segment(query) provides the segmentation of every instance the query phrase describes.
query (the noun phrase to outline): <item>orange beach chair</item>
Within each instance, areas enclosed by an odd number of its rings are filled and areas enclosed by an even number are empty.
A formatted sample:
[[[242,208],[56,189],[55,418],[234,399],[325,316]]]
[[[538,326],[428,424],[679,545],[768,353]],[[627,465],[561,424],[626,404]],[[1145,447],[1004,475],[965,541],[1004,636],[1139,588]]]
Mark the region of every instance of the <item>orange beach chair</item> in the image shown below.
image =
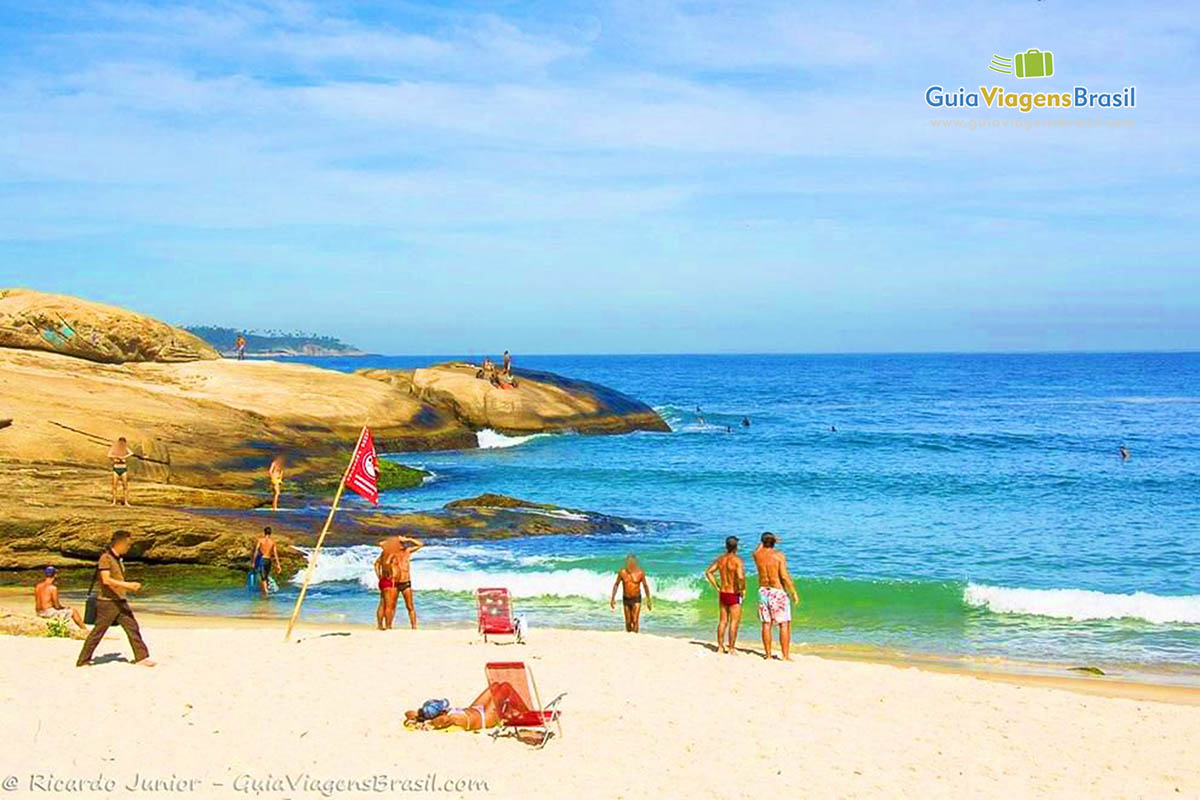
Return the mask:
[[[517,643],[523,643],[520,631],[513,616],[509,594],[507,588],[479,588],[476,593],[478,617],[478,629],[487,643],[488,636],[507,635],[515,636]]]
[[[494,740],[501,736],[519,736],[522,731],[533,731],[539,736],[538,749],[543,747],[552,735],[562,737],[561,712],[558,707],[565,694],[560,694],[547,704],[542,704],[532,673],[523,662],[492,662],[485,665],[485,674],[488,686],[499,703],[500,726],[491,733]]]

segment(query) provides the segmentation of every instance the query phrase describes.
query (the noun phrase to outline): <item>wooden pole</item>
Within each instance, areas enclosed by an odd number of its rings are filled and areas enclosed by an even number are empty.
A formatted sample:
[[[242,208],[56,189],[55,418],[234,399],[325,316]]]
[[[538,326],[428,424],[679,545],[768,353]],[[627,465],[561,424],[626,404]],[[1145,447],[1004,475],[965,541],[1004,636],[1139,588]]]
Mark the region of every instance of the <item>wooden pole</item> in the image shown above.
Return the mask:
[[[334,497],[330,511],[309,560],[300,592],[291,615],[285,634],[285,641],[290,641],[290,636],[297,619],[313,573],[321,547],[330,527],[339,503],[350,469],[353,464],[354,454],[347,465]],[[356,441],[355,454],[364,434],[360,432],[360,435]]]

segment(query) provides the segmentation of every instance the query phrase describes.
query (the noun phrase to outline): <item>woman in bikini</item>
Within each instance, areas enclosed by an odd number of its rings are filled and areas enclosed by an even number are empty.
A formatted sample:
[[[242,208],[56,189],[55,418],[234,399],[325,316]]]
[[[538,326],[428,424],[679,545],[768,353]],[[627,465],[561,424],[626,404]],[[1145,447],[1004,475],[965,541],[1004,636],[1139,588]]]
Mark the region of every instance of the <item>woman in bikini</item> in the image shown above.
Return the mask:
[[[419,710],[410,710],[405,712],[405,726],[414,729],[442,730],[453,726],[466,731],[473,731],[497,727],[503,718],[522,713],[528,710],[525,704],[509,683],[498,683],[486,689],[466,707],[453,707],[431,719],[423,720]]]
[[[112,488],[112,505],[118,505],[118,485],[122,490],[122,501],[124,505],[129,506],[129,497],[128,460],[133,454],[128,445],[125,437],[120,437],[110,448],[107,457],[110,462],[112,470],[111,484]]]

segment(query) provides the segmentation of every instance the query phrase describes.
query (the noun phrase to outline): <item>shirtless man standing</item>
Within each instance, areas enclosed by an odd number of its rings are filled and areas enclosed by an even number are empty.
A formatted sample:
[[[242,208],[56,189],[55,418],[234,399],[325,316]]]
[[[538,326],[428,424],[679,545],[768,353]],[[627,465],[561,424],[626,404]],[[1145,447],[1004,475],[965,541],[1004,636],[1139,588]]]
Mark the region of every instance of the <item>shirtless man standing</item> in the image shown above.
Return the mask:
[[[735,654],[742,609],[741,603],[746,584],[745,567],[744,562],[737,553],[738,537],[730,536],[725,539],[726,552],[715,560],[705,572],[705,578],[719,592],[719,619],[717,631],[718,653]],[[726,630],[728,637],[726,646]],[[719,573],[720,581],[716,580]]]
[[[388,569],[388,579],[394,584],[391,588],[396,592],[389,597],[389,610],[386,615],[390,628],[390,621],[394,616],[399,596],[403,596],[412,629],[416,629],[418,624],[411,585],[411,556],[424,546],[423,542],[415,538],[398,535],[381,543],[382,553],[377,563],[377,573],[380,577],[381,596],[384,590],[384,575],[381,568],[386,565]]]
[[[126,438],[122,436],[111,446],[107,454],[112,470],[111,486],[112,490],[112,505],[118,505],[118,486],[122,487],[122,501],[124,505],[129,506],[129,493],[128,460],[134,454],[129,447]]]
[[[78,610],[66,607],[60,602],[57,581],[57,569],[52,566],[46,566],[44,570],[44,579],[34,586],[35,610],[38,617],[48,619],[72,620],[80,629],[87,630]]]
[[[758,611],[762,627],[762,639],[764,647],[764,657],[769,661],[772,657],[771,626],[777,623],[780,627],[780,642],[783,660],[790,661],[791,608],[788,602],[789,593],[794,603],[799,604],[800,600],[787,567],[786,556],[775,548],[777,539],[774,533],[766,532],[762,534],[760,545],[753,554],[758,575],[759,589]]]
[[[261,595],[265,598],[269,595],[269,582],[273,571],[277,574],[282,570],[277,555],[277,543],[273,540],[271,527],[267,526],[258,540],[252,558],[252,564],[258,575]]]
[[[648,610],[652,610],[652,602],[650,588],[645,572],[639,565],[635,555],[627,554],[625,565],[618,571],[610,598],[610,608],[615,609],[615,599],[618,586],[623,586],[623,606],[626,632],[640,633],[640,616],[643,586]]]

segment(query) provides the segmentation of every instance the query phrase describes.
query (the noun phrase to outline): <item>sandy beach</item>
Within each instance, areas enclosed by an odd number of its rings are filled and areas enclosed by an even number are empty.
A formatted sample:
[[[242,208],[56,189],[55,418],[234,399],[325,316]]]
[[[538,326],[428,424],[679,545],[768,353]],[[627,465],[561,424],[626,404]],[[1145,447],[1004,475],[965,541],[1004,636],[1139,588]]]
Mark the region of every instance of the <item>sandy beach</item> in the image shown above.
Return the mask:
[[[128,649],[121,632],[110,633],[99,648],[97,666],[76,669],[77,641],[0,636],[0,692],[8,727],[0,777],[17,781],[11,796],[351,797],[373,795],[384,780],[393,794],[423,791],[431,779],[441,796],[522,798],[534,791],[580,798],[805,796],[810,797],[1200,797],[1200,769],[1193,748],[1200,735],[1200,712],[1195,689],[1163,689],[1154,700],[1087,694],[1012,676],[999,680],[899,666],[800,656],[792,663],[766,662],[749,650],[732,657],[716,655],[705,642],[615,632],[535,630],[526,646],[485,644],[469,629],[377,632],[366,628],[301,628],[294,642],[285,644],[279,624],[144,616],[143,632],[160,666],[145,670],[122,662]],[[411,732],[399,725],[404,710],[436,696],[464,705],[483,688],[483,665],[490,660],[523,660],[532,667],[545,699],[564,691],[564,735],[539,751],[521,742],[459,732]],[[74,792],[76,780],[101,781]]]

